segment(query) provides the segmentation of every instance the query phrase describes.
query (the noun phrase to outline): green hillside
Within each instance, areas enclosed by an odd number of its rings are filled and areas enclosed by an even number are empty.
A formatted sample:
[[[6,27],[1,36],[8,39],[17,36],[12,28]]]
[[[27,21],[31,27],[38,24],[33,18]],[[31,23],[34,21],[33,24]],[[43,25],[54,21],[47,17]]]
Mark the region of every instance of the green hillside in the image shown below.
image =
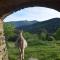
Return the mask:
[[[54,33],[59,27],[60,29],[60,18],[55,18],[41,22],[38,22],[27,27],[28,30],[32,32],[37,32],[46,30],[48,33]]]

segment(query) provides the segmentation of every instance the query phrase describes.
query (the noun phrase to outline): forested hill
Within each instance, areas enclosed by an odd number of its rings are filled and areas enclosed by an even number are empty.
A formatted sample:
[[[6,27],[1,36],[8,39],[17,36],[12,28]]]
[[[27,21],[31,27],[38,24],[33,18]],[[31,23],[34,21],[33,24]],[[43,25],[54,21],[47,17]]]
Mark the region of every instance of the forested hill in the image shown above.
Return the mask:
[[[37,22],[36,20],[32,21],[29,21],[25,20],[23,21],[17,21],[5,22],[6,23],[12,24],[15,25],[16,28],[23,28],[23,26],[25,26],[33,24]]]
[[[37,32],[45,30],[50,33],[55,32],[59,27],[60,29],[60,18],[55,18],[41,22],[38,22],[29,26],[27,26],[28,31],[35,32]]]
[[[55,32],[59,27],[60,29],[60,18],[54,18],[52,19],[40,22],[33,20],[35,21],[16,21],[8,22],[6,23],[11,23],[15,25],[16,29],[24,29],[25,31],[36,32],[42,31],[45,30],[50,33]]]

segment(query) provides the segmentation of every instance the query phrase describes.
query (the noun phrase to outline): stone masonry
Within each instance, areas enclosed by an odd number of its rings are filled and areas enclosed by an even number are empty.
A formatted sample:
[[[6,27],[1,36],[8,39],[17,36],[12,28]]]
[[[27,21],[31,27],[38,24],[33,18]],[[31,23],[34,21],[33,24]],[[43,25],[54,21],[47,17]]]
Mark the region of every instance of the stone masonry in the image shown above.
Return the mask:
[[[0,60],[8,60],[8,55],[6,46],[4,33],[3,32],[3,22],[0,18]]]

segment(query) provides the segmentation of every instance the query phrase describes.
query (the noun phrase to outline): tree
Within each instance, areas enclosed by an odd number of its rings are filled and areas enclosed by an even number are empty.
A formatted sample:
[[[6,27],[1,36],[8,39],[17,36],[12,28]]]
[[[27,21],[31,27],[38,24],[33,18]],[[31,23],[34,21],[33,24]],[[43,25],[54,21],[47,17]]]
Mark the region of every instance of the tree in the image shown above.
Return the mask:
[[[56,32],[55,31],[54,35],[56,39],[56,40],[60,40],[60,28],[58,28]]]
[[[5,36],[7,40],[15,35],[15,26],[13,24],[9,23],[4,23],[4,30]]]
[[[40,33],[39,31],[39,36],[40,40],[42,40],[46,41],[48,36],[47,30],[43,29]]]

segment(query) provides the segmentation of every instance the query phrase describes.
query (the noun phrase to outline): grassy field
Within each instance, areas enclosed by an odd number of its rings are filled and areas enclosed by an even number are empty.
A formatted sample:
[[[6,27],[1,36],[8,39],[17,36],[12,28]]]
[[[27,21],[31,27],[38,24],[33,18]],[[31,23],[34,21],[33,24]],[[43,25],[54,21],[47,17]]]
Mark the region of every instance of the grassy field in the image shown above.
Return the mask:
[[[45,44],[36,45],[32,46],[28,46],[25,50],[25,60],[30,60],[28,59],[32,57],[33,58],[37,58],[39,60],[60,60],[60,44],[55,42],[45,42]],[[18,59],[19,51],[17,47],[16,48],[14,42],[8,42],[7,44],[9,57],[10,60],[17,60]],[[48,43],[48,44],[47,45],[47,43]]]

